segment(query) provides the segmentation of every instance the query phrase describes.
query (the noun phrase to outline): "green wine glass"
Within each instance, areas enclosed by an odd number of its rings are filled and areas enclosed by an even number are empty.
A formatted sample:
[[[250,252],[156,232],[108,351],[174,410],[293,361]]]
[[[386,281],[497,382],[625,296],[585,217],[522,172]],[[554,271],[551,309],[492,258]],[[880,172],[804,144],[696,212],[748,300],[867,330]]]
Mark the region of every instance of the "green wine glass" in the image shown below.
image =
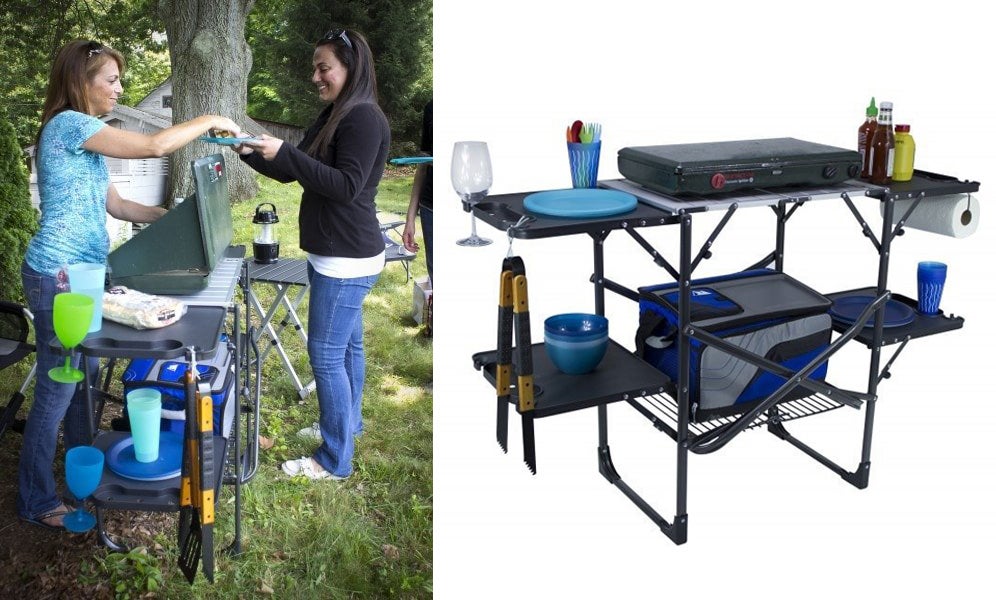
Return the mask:
[[[62,383],[76,383],[83,380],[83,372],[70,366],[73,348],[83,341],[87,334],[94,310],[94,299],[84,294],[66,292],[55,295],[53,307],[53,323],[56,336],[68,352],[63,367],[55,367],[49,370],[49,376],[52,380]]]

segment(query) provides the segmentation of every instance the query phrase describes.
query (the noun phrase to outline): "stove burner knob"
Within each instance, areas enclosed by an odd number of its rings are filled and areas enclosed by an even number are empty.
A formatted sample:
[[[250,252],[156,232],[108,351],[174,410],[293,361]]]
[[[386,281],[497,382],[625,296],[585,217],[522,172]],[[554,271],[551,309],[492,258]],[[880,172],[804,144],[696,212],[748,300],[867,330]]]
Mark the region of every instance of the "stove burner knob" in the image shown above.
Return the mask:
[[[837,166],[829,165],[823,169],[823,177],[826,179],[832,179],[836,177],[838,172]]]
[[[721,173],[717,173],[712,176],[711,181],[711,185],[713,189],[719,190],[723,188],[726,184],[726,180],[725,176]]]
[[[852,164],[848,168],[848,176],[851,178],[857,178],[860,173],[860,166]]]

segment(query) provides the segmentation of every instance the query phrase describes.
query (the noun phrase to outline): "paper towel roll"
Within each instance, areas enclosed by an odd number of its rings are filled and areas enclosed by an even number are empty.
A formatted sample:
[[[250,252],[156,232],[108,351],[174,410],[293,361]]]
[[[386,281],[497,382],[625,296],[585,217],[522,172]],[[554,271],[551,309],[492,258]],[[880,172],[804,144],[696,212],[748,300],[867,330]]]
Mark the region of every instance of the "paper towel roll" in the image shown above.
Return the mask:
[[[906,222],[907,227],[957,238],[964,238],[974,233],[978,226],[980,215],[980,204],[978,198],[967,193],[924,198]],[[915,200],[896,200],[894,207],[893,220],[894,224],[900,220]],[[880,214],[884,215],[884,203],[880,203]]]

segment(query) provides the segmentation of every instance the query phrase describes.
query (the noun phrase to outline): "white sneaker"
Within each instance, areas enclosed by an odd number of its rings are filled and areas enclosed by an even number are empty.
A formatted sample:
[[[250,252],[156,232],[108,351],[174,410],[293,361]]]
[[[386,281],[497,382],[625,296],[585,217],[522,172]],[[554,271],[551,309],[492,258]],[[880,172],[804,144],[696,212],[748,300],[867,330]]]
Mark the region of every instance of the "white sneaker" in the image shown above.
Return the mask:
[[[323,469],[319,471],[310,457],[302,457],[299,459],[291,460],[284,462],[281,466],[282,471],[289,476],[296,476],[301,475],[310,480],[323,480],[327,479],[336,480],[343,480],[347,478],[337,476]]]
[[[310,426],[302,429],[298,431],[297,435],[303,438],[319,442],[323,441],[318,421],[314,423]]]

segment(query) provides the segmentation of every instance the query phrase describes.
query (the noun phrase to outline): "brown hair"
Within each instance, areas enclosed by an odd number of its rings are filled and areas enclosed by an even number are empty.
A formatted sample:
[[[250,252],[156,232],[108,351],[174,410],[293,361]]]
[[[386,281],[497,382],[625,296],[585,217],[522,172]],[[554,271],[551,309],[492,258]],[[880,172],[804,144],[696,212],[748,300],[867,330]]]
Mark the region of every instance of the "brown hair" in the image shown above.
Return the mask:
[[[324,156],[338,125],[346,114],[356,106],[365,103],[378,104],[377,87],[373,56],[367,41],[361,34],[352,30],[341,30],[334,35],[330,32],[315,44],[315,48],[325,45],[329,46],[336,57],[347,69],[347,76],[345,84],[335,101],[332,113],[307,150],[308,154],[314,157]]]
[[[95,76],[108,60],[115,60],[122,75],[126,66],[124,57],[118,51],[94,41],[77,40],[65,44],[58,52],[52,66],[39,132],[52,117],[65,110],[74,110],[88,115],[90,108],[86,93],[86,86]]]

